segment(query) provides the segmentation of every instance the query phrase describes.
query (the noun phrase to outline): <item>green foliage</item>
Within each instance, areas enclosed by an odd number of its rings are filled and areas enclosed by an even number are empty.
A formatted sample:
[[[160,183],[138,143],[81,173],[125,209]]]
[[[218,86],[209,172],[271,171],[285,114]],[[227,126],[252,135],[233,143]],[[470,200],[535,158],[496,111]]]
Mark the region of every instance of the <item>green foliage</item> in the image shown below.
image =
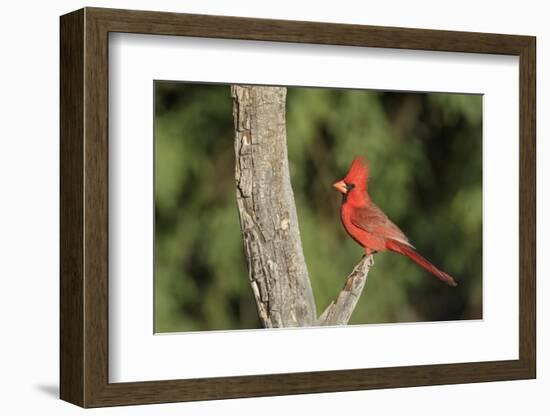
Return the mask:
[[[345,234],[339,219],[340,196],[330,186],[344,176],[354,155],[364,155],[370,163],[372,176],[369,187],[372,198],[408,236],[419,252],[460,281],[457,288],[448,287],[407,259],[392,253],[377,254],[363,295],[350,323],[371,323],[471,319],[481,319],[482,219],[482,96],[453,94],[420,94],[308,88],[289,88],[287,102],[287,127],[290,169],[297,207],[302,241],[319,312],[323,310],[341,289],[345,278],[362,256],[362,249]],[[247,276],[235,200],[232,103],[228,86],[156,82],[155,119],[155,324],[157,332],[222,329],[256,328],[260,326]]]

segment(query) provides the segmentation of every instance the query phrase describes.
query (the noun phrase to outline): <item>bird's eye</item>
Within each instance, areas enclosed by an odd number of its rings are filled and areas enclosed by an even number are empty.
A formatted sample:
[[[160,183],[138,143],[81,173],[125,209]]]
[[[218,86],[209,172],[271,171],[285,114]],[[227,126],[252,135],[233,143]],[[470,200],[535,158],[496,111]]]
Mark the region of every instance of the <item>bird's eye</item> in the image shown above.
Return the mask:
[[[348,192],[352,190],[355,186],[354,184],[346,184],[346,188]]]

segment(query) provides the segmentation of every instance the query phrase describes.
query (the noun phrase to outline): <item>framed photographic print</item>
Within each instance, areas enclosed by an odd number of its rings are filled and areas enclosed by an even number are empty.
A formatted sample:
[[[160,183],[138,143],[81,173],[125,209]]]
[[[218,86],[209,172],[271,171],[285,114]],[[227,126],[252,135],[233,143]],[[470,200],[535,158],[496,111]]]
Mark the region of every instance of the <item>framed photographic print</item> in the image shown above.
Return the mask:
[[[535,37],[90,8],[61,16],[61,399],[86,407],[92,407],[535,378]]]

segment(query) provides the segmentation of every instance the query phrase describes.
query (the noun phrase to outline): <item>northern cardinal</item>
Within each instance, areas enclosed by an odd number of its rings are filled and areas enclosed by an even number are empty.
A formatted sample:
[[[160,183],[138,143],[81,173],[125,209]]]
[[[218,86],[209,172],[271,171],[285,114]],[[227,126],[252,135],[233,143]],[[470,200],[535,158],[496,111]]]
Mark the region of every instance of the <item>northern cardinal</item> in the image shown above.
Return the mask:
[[[369,175],[368,166],[362,157],[356,157],[353,161],[349,171],[343,180],[336,182],[333,186],[343,194],[341,209],[341,219],[347,233],[360,245],[364,248],[367,256],[374,253],[389,250],[406,256],[450,286],[457,286],[455,280],[448,274],[440,270],[416,252],[406,236],[382,211],[379,207],[374,204],[367,192],[367,183]]]

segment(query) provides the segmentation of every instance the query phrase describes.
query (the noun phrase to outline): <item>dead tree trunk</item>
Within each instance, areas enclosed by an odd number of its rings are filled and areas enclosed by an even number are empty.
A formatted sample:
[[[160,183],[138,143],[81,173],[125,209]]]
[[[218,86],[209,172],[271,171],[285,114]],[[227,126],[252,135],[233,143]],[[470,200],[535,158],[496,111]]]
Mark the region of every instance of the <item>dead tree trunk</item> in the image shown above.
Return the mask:
[[[250,282],[255,296],[261,321],[265,327],[289,327],[313,325],[316,319],[315,304],[300,239],[295,205],[288,170],[285,111],[286,103],[286,88],[233,86],[232,91],[234,103],[237,199],[241,228],[248,265]]]
[[[233,112],[235,124],[235,144],[236,166],[235,171],[237,203],[250,282],[256,301],[260,318],[264,327],[288,327],[347,324],[363,288],[372,259],[362,260],[346,281],[344,288],[334,303],[317,319],[316,307],[301,244],[296,209],[289,175],[286,136],[286,89],[278,87],[232,86],[232,95],[234,102]]]

